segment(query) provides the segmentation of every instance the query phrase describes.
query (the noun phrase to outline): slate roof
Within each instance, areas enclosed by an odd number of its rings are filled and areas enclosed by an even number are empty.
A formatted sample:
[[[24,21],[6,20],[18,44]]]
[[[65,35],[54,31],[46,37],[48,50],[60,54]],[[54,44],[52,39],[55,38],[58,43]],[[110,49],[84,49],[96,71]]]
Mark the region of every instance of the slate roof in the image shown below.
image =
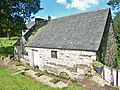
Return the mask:
[[[27,30],[30,30],[35,24],[35,21],[30,21],[26,24]],[[23,37],[18,38],[17,42],[13,45],[17,45],[15,46],[19,45],[21,43],[21,39]],[[26,35],[27,34],[28,34],[29,31],[23,36],[25,37]],[[25,41],[25,40],[24,38],[24,43]]]
[[[27,23],[26,26],[28,30],[32,28],[35,24],[35,21],[31,21]]]
[[[100,45],[101,40],[102,38],[106,23],[109,12],[110,9],[108,8],[104,9],[103,9],[91,11],[83,13],[67,16],[51,20],[44,26],[41,28],[39,28],[39,31],[35,34],[34,38],[29,41],[25,46],[32,47],[49,48],[59,49],[63,49],[86,50],[90,50],[97,51]]]

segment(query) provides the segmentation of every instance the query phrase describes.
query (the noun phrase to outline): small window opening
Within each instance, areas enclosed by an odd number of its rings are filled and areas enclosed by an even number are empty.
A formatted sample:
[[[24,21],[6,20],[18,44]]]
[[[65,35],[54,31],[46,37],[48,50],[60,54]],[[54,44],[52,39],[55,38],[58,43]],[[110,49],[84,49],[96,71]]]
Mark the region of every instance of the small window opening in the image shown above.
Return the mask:
[[[51,51],[51,58],[57,58],[57,51]]]

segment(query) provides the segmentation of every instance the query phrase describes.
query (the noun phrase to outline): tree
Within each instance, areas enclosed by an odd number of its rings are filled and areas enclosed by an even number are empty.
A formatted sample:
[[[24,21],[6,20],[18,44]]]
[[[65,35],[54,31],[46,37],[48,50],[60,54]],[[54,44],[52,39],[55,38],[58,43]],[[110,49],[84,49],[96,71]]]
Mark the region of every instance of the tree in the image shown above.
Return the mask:
[[[118,47],[120,48],[120,12],[118,12],[114,18],[114,22],[115,34],[117,42]]]
[[[109,0],[109,2],[107,4],[111,6],[112,6],[112,8],[113,10],[118,9],[120,9],[120,0]]]
[[[115,16],[113,20],[114,20],[114,27],[116,39],[117,47],[116,59],[116,63],[117,67],[119,67],[120,69],[120,0],[110,0],[107,4],[111,6],[115,13]]]
[[[40,8],[40,0],[0,0],[0,30],[4,31],[5,32],[9,32],[17,30],[21,30],[26,29],[25,21],[26,23],[26,21],[31,19],[31,15],[37,14],[36,13],[40,10],[44,9],[42,8]]]

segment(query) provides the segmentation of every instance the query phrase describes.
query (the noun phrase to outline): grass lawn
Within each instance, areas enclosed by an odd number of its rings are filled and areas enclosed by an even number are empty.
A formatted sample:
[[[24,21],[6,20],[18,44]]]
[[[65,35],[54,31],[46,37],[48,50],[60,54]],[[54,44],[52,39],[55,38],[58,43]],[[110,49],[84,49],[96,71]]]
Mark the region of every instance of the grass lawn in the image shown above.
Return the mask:
[[[15,44],[17,40],[13,40],[15,39],[13,38],[10,40],[9,40],[6,38],[0,38],[0,53],[1,55],[6,57],[8,54],[12,54],[14,50],[13,44],[14,45]]]
[[[35,80],[30,78],[26,76],[21,74],[13,75],[11,74],[15,73],[15,70],[10,69],[0,68],[0,90],[85,90],[85,89],[74,86],[62,88],[62,89],[57,88],[53,88],[48,86],[36,81]]]

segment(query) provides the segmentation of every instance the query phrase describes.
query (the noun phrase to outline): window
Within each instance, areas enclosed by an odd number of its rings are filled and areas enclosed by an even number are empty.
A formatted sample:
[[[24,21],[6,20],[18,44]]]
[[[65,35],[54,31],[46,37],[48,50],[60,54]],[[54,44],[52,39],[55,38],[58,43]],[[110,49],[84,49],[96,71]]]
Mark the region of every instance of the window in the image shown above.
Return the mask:
[[[51,51],[51,58],[57,58],[57,51]]]

